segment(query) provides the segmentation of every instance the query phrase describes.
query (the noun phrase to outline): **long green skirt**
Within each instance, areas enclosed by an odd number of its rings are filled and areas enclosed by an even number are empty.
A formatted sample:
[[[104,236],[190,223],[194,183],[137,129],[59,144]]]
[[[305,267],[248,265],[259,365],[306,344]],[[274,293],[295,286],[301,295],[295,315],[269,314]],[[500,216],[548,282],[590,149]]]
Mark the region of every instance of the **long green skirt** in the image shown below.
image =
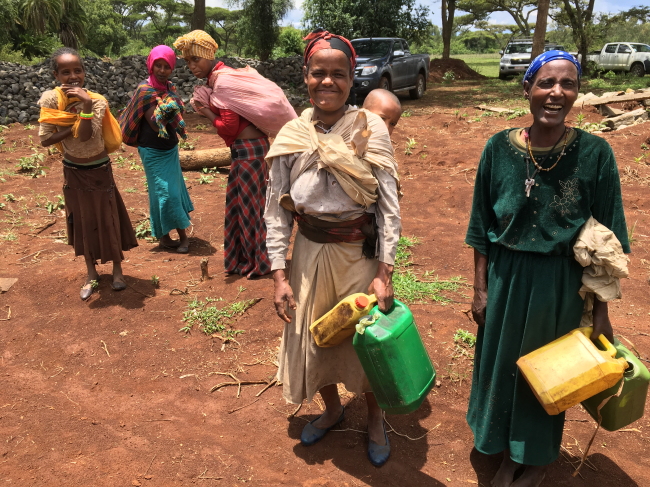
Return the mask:
[[[151,148],[139,147],[138,151],[142,161],[147,180],[150,208],[150,214],[151,232],[154,237],[160,239],[174,229],[184,229],[190,226],[190,218],[189,213],[194,209],[183,178],[179,157],[178,146],[168,150],[162,150]]]
[[[467,420],[474,434],[476,450],[486,454],[495,454],[508,449],[513,461],[528,465],[547,465],[557,459],[563,433],[564,413],[553,417],[545,412],[516,366],[518,358],[554,340],[579,326],[584,303],[578,292],[581,285],[582,268],[573,257],[544,255],[535,253],[511,251],[497,243],[490,246],[488,269],[488,293],[486,324],[478,332],[472,384]]]

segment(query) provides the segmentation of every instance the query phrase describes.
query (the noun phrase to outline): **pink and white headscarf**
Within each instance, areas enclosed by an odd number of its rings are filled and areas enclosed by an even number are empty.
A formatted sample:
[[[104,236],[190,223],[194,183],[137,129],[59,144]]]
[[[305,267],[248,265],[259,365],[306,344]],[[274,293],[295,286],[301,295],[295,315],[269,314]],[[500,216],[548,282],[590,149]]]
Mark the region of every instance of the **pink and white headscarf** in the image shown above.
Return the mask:
[[[173,49],[165,45],[158,45],[152,49],[147,59],[147,67],[149,75],[147,82],[156,89],[162,91],[169,91],[168,87],[159,82],[153,73],[153,65],[158,59],[162,59],[168,63],[172,70],[175,68],[176,62],[176,55]]]

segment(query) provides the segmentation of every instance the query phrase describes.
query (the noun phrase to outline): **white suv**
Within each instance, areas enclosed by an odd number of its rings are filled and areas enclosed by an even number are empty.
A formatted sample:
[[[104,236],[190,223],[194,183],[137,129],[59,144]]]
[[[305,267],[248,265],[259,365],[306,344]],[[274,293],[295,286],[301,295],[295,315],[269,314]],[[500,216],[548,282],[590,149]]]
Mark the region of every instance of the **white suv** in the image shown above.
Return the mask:
[[[532,43],[532,39],[526,38],[524,39],[515,39],[510,41],[501,53],[499,76],[500,79],[506,79],[510,76],[521,73],[525,73],[531,61]],[[555,44],[547,43],[544,48],[545,51],[554,50],[564,50],[563,46]]]

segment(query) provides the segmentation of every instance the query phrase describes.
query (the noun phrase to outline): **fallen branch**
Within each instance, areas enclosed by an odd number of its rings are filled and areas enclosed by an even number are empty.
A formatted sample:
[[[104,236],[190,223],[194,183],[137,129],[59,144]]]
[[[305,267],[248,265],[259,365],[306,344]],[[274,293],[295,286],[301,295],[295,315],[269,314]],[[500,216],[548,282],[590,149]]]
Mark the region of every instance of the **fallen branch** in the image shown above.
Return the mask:
[[[247,407],[259,401],[259,398],[246,405],[233,409],[228,411],[228,414],[231,414],[237,411]]]
[[[267,390],[277,383],[277,379],[275,379],[272,381],[264,387],[261,391],[256,394],[256,397],[258,397],[262,394]]]
[[[211,393],[223,387],[231,385],[237,385],[238,387],[237,398],[239,398],[241,393],[241,386],[244,385],[267,384],[267,381],[241,381],[231,373],[213,372],[207,375],[215,374],[216,375],[223,375],[231,377],[235,382],[226,382],[215,385],[210,390]]]
[[[156,454],[155,453],[147,469],[144,474],[144,477],[146,477],[150,469],[152,464],[153,464],[154,459],[156,458]]]
[[[103,343],[103,347],[102,347],[105,351],[107,354],[109,358],[110,356],[110,354],[107,347],[106,343],[102,340],[101,341],[102,345]]]
[[[16,262],[19,262],[25,259],[34,255],[40,254],[40,253],[45,251],[48,249],[41,249],[41,250],[34,252],[17,260]]]
[[[219,480],[223,479],[223,477],[205,477],[204,475],[207,471],[207,469],[197,477],[197,479],[204,480],[208,479]]]

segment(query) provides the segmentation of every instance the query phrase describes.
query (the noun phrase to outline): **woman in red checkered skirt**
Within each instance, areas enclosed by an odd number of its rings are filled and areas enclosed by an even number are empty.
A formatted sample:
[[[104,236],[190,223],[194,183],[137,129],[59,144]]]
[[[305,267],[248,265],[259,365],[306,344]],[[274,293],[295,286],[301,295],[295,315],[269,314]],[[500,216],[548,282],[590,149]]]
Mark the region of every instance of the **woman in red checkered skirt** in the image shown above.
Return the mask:
[[[244,275],[248,278],[269,274],[271,268],[266,246],[266,228],[263,218],[268,170],[264,159],[269,149],[270,144],[267,136],[248,121],[231,110],[203,106],[195,101],[197,112],[209,119],[232,153],[232,160],[226,193],[224,236],[224,263],[226,273]],[[181,50],[191,72],[198,78],[208,78],[213,71],[231,69],[215,59],[215,54],[218,46],[212,37],[203,31],[196,30],[178,39],[173,45]]]

